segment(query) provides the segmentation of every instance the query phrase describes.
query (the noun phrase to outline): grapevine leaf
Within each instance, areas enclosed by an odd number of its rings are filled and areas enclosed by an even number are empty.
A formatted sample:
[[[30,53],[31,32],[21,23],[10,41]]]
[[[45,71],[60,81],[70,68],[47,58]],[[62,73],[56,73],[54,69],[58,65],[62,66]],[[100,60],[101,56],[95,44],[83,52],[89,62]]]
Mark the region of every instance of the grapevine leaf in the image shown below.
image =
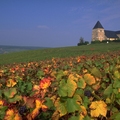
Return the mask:
[[[88,108],[88,104],[89,106],[90,101],[87,96],[84,96],[83,99],[83,106],[84,104],[85,108]]]
[[[79,117],[80,116],[73,116],[68,119],[69,120],[80,120]]]
[[[120,77],[120,72],[117,70],[114,71],[114,76],[119,79]]]
[[[81,78],[77,83],[78,87],[84,89],[86,86],[86,84],[83,78]]]
[[[35,106],[35,102],[34,98],[25,98],[24,96],[24,101],[27,107],[30,108],[34,108]]]
[[[113,86],[115,88],[120,88],[120,79],[119,81],[118,79],[114,81]]]
[[[59,96],[63,97],[67,96],[67,86],[65,80],[61,80],[63,81],[60,81],[60,83],[58,91]]]
[[[120,113],[119,112],[114,114],[111,116],[111,119],[118,120],[120,119]]]
[[[101,73],[98,68],[94,67],[93,69],[92,67],[91,73],[96,77],[101,78],[102,77]]]
[[[13,79],[9,79],[8,81],[7,79],[7,83],[6,86],[9,87],[13,87],[17,84]]]
[[[75,98],[68,98],[66,102],[66,106],[68,113],[75,112],[75,111],[80,110],[80,106],[77,102]]]
[[[59,120],[60,116],[58,111],[55,111],[52,116],[52,119],[50,120]]]
[[[4,95],[8,98],[13,98],[17,92],[16,88],[8,88],[10,89],[5,89],[4,91]]]
[[[15,111],[12,109],[8,109],[6,112],[4,119],[5,120],[22,120],[22,119],[17,111]]]
[[[22,97],[18,95],[13,96],[15,97],[9,99],[8,101],[11,103],[17,102],[18,101],[22,99]]]
[[[84,79],[87,84],[90,85],[95,84],[96,81],[95,80],[94,76],[92,76],[92,75],[87,73],[87,74],[84,75]]]
[[[70,79],[68,79],[67,82],[67,89],[68,97],[72,97],[75,92],[76,88],[77,90],[77,85],[75,81]]]
[[[46,97],[48,98],[45,98],[45,102],[46,100],[45,105],[48,106],[48,108],[52,108],[54,106],[53,102],[50,98]]]
[[[41,80],[40,83],[40,87],[41,89],[45,89],[49,87],[51,83],[50,80],[51,79],[45,78]]]
[[[111,84],[105,89],[103,94],[107,97],[109,97],[112,93],[113,91],[112,84]]]
[[[107,110],[107,106],[104,101],[95,101],[91,103],[90,107],[91,111],[90,110],[91,117],[99,117],[97,116],[101,115],[105,117],[106,117]]]
[[[35,118],[39,113],[39,109],[37,108],[35,108],[30,115],[31,115],[32,119],[36,119]]]
[[[44,76],[44,72],[40,70],[37,72],[37,77],[40,78],[43,76]]]
[[[7,111],[7,106],[0,106],[0,120],[4,120],[3,119],[5,115],[6,109]]]
[[[58,112],[59,110],[60,116],[60,117],[65,115],[66,114],[67,114],[66,106],[65,102],[61,102],[59,97],[55,102],[55,106],[57,110]]]

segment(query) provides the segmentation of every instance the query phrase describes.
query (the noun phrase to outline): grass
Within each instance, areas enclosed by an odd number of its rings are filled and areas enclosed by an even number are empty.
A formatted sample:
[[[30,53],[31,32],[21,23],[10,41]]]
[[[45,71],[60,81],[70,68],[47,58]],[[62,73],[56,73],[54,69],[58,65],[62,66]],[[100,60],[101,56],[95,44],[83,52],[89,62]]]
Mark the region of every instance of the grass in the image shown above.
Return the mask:
[[[33,50],[18,52],[6,54],[0,54],[0,65],[10,64],[14,63],[18,63],[34,61],[47,60],[54,58],[60,58],[69,57],[73,57],[83,55],[89,55],[103,53],[114,51],[116,51],[120,50],[120,43],[113,43],[105,44],[107,43],[102,43],[100,44],[94,44],[79,46],[68,47],[54,48],[49,48],[37,50]]]

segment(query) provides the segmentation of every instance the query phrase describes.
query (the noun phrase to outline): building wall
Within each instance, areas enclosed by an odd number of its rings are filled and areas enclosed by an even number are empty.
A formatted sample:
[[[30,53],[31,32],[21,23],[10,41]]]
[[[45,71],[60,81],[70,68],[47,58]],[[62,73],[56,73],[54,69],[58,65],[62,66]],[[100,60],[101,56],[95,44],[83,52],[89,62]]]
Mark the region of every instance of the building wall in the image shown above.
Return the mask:
[[[107,38],[107,36],[105,40],[111,40],[109,41],[117,40],[117,38]]]
[[[93,29],[92,32],[92,41],[99,40],[100,41],[105,40],[105,34],[104,29],[100,28],[96,28],[98,29]]]
[[[120,34],[118,34],[117,35],[120,39]]]

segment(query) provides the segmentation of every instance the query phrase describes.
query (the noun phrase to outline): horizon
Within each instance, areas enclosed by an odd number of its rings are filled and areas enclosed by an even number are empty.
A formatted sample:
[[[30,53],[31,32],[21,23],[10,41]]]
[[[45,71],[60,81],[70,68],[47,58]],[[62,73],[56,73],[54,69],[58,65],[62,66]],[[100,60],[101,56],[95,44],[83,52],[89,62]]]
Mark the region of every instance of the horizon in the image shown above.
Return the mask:
[[[4,1],[0,0],[0,12],[1,16],[0,23],[0,45],[14,46],[39,47],[59,47],[76,46],[79,41],[80,37],[83,37],[85,41],[87,41],[91,42],[92,34],[92,30],[97,21],[101,21],[100,22],[105,30],[117,31],[120,30],[120,23],[119,25],[120,14],[119,10],[120,6],[120,1],[118,0],[100,0],[102,1],[90,0],[85,1],[81,0],[62,0],[58,1],[52,0],[51,1],[47,0],[35,0],[37,1],[29,0],[23,0],[19,1],[13,0],[9,1],[9,0]]]

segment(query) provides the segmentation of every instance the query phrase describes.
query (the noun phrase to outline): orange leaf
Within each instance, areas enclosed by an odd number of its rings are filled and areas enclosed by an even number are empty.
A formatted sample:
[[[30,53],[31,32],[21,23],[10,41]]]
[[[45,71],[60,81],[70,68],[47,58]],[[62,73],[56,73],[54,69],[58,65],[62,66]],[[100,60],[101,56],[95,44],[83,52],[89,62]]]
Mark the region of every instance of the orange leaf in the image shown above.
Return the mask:
[[[36,108],[32,111],[31,116],[33,119],[39,114],[39,110],[40,109]]]
[[[40,83],[40,87],[41,89],[45,89],[49,87],[51,83],[50,80],[51,79],[45,78],[41,80]]]
[[[34,98],[31,98],[23,97],[23,99],[27,107],[32,108],[36,107],[35,106],[35,102],[34,104],[35,101]]]
[[[4,103],[3,100],[0,100],[0,106],[3,106]]]
[[[90,111],[91,117],[99,117],[97,116],[101,115],[105,117],[106,117],[107,110],[107,106],[104,101],[96,101],[92,102],[92,104],[90,105],[91,113]]]
[[[45,111],[43,112],[47,111],[48,107],[46,105],[42,105],[42,111]]]

